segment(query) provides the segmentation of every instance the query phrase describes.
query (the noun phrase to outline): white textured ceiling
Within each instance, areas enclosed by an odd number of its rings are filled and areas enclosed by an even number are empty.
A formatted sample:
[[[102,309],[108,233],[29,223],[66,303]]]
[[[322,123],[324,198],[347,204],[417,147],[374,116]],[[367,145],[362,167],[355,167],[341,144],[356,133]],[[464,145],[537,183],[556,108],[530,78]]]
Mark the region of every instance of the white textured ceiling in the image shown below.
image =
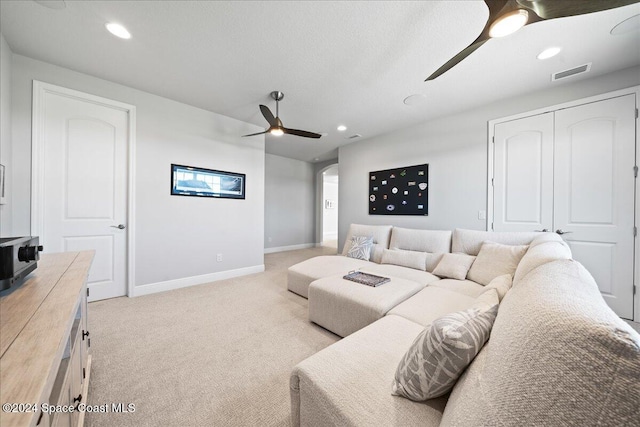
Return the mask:
[[[267,152],[307,161],[336,157],[336,148],[349,142],[345,137],[358,133],[363,139],[507,97],[565,84],[550,81],[550,74],[593,61],[592,72],[565,80],[575,81],[640,64],[640,31],[614,36],[608,34],[614,25],[640,12],[639,4],[588,15],[553,20],[528,26],[511,36],[490,41],[449,72],[431,82],[423,82],[427,76],[476,38],[489,14],[483,1],[296,1],[66,1],[66,9],[49,9],[29,0],[0,1],[0,30],[15,53],[38,59],[266,127],[257,105],[261,103],[276,111],[268,92],[279,90],[286,94],[279,111],[285,126],[328,134],[317,140],[287,136],[266,138]],[[134,36],[129,40],[117,39],[105,31],[104,23],[114,21],[125,25]],[[543,62],[535,58],[543,48],[553,45],[564,47],[559,56]],[[425,102],[411,106],[404,105],[403,98],[413,94],[425,94]],[[343,134],[335,130],[340,123],[349,127]]]

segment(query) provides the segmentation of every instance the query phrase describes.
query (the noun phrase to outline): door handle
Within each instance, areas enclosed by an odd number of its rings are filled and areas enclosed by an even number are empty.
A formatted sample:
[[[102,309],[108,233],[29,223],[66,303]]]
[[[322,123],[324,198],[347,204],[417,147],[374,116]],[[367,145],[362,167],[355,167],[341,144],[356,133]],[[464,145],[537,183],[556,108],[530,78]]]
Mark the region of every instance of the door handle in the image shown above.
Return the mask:
[[[561,229],[557,229],[556,232],[558,235],[569,234],[573,232],[570,231],[564,231]]]
[[[549,232],[549,230],[545,228],[541,230],[533,230],[536,232]]]
[[[126,228],[127,227],[123,224],[120,224],[116,226],[109,226],[112,228],[116,228],[122,230]]]

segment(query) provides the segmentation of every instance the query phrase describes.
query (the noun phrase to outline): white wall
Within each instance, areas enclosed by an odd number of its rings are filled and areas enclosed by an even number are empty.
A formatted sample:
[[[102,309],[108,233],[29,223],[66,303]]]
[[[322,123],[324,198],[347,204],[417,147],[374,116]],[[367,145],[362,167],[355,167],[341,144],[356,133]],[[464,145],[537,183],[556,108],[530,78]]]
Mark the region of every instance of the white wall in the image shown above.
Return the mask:
[[[339,184],[336,176],[325,177],[323,187],[323,204],[322,208],[323,212],[323,240],[332,240],[337,239],[338,229],[338,208]],[[327,200],[331,200],[335,202],[335,205],[333,209],[327,209],[325,202]]]
[[[258,131],[256,126],[124,86],[14,54],[12,68],[12,120],[14,177],[13,227],[16,234],[29,234],[32,79],[38,80],[135,105],[137,109],[135,205],[136,221],[135,282],[136,286],[263,265],[264,205],[264,138],[240,139],[241,135]],[[216,199],[170,196],[170,163],[183,164],[242,173],[246,173],[246,200]],[[216,262],[216,253],[223,253],[223,262]]]
[[[11,175],[13,171],[12,158],[11,123],[11,71],[12,53],[4,37],[0,33],[0,164],[5,165],[5,205],[0,205],[0,237],[10,237],[13,235],[12,218],[12,204],[11,200],[12,190],[12,182]]]
[[[340,178],[339,211],[339,248],[343,244],[350,223],[387,224],[412,228],[449,229],[457,228],[485,229],[487,222],[478,219],[478,211],[487,209],[487,121],[494,119],[640,84],[640,67],[635,67],[610,74],[555,87],[548,90],[508,99],[465,112],[432,120],[416,126],[343,146],[339,150]],[[420,164],[429,163],[429,213],[428,217],[373,215],[368,215],[368,172],[373,171]]]
[[[314,225],[315,218],[314,209],[315,190],[314,185],[314,169],[313,164],[306,162],[274,155],[265,154],[265,207],[264,211],[265,223],[265,249],[311,246],[315,244],[314,239],[315,230]]]

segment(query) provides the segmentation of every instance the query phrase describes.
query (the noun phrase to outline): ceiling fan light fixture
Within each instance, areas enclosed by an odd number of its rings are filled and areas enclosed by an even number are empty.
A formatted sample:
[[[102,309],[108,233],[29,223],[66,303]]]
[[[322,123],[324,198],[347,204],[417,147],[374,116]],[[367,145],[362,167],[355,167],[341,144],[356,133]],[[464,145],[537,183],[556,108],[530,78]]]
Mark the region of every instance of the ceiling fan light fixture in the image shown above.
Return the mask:
[[[277,127],[275,128],[270,129],[269,133],[272,135],[277,136],[282,136],[284,133],[283,129]]]
[[[519,9],[502,16],[495,21],[490,27],[489,32],[489,36],[493,38],[506,36],[515,32],[524,26],[528,20],[528,11],[523,9]]]

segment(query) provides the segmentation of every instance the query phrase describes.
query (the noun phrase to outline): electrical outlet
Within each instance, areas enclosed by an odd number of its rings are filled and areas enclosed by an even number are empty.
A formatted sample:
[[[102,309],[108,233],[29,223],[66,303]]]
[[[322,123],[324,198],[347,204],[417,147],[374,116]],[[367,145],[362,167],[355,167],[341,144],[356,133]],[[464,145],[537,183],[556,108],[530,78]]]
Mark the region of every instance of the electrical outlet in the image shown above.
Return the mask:
[[[217,259],[216,257],[217,262],[222,262],[222,255],[220,252],[218,255],[217,253]]]
[[[484,210],[479,210],[478,213],[478,219],[481,220],[486,220],[486,211]]]

